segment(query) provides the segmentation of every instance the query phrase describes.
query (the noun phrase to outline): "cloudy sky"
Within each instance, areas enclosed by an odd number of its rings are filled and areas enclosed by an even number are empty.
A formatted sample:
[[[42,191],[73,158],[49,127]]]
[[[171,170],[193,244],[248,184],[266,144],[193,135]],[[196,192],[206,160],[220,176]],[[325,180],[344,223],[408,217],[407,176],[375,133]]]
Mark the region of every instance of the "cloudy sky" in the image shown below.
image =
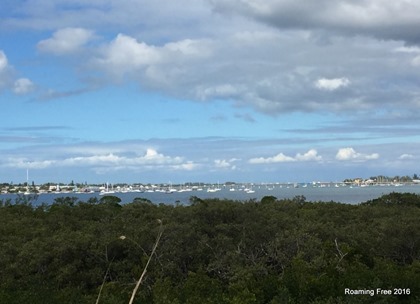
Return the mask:
[[[100,183],[105,182],[206,182],[243,181],[262,182],[303,181],[338,181],[349,178],[379,175],[411,175],[420,171],[420,2],[412,0],[323,0],[315,1],[293,0],[88,0],[3,0],[0,15],[0,182],[25,182],[27,168],[31,179],[38,183],[51,181]]]

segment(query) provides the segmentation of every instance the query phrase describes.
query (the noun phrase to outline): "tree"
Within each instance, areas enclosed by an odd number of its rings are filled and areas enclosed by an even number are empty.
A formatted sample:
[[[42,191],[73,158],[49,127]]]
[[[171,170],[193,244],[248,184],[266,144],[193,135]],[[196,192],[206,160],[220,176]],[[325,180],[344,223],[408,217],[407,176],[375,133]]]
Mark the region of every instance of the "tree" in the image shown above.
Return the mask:
[[[275,196],[265,196],[261,199],[261,203],[264,204],[274,203],[277,199]]]
[[[119,197],[110,195],[104,195],[106,196],[102,196],[99,201],[100,203],[114,205],[120,205],[118,204],[122,201],[121,200]]]

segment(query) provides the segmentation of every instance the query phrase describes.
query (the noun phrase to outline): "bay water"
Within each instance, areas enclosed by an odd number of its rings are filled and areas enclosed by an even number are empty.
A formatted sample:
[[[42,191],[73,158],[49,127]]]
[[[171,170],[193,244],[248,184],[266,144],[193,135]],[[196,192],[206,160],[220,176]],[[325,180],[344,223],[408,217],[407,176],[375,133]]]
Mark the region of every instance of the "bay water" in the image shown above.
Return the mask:
[[[191,197],[195,196],[202,199],[213,198],[225,199],[242,201],[255,200],[259,201],[265,196],[273,196],[279,199],[289,199],[299,196],[304,196],[306,201],[319,202],[328,202],[332,201],[341,203],[352,204],[358,204],[381,196],[393,192],[398,192],[402,193],[406,192],[420,194],[420,185],[417,184],[396,186],[392,185],[371,186],[361,187],[339,186],[332,184],[331,185],[320,187],[315,187],[311,185],[300,186],[296,187],[292,186],[275,186],[269,187],[262,185],[253,186],[251,191],[246,191],[244,187],[233,188],[225,186],[216,191],[207,191],[207,189],[186,191],[176,191],[171,193],[167,193],[159,191],[147,192],[117,192],[107,195],[111,195],[119,197],[123,203],[130,203],[136,198],[143,198],[157,204],[161,203],[166,204],[188,204]],[[102,197],[98,191],[93,193],[45,193],[39,194],[34,197],[30,196],[33,205],[36,206],[43,203],[48,204],[52,204],[56,198],[65,197],[75,197],[80,201],[86,201],[93,196],[99,199]],[[0,194],[0,200],[5,201],[9,199],[13,201],[19,197],[23,197],[23,194]]]

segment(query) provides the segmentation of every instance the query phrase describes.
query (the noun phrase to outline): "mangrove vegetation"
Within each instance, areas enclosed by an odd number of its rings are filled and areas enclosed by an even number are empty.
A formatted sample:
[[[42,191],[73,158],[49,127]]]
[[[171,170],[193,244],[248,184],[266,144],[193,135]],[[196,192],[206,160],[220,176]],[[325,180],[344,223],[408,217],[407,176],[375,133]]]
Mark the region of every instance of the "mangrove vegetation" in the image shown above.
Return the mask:
[[[141,197],[131,202],[121,202],[118,197],[108,196],[81,201],[73,197],[57,198],[53,204],[33,206],[27,197],[19,197],[16,201],[0,200],[0,303],[30,303],[35,304],[64,303],[128,303],[140,276],[143,276],[133,303],[236,303],[240,304],[253,303],[420,303],[420,195],[406,193],[392,193],[362,204],[353,205],[330,202],[307,202],[304,196],[280,200],[269,195],[261,200],[238,201],[192,197],[188,205],[155,204]]]

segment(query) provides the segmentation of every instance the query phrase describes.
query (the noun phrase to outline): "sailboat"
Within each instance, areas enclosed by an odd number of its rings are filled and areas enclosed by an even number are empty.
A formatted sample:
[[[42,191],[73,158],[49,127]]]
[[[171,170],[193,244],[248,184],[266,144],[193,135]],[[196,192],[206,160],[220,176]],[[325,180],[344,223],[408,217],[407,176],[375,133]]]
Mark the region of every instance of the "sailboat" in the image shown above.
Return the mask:
[[[254,191],[252,186],[251,184],[250,188],[243,189],[245,190],[243,191],[249,194],[255,193],[255,189]]]
[[[106,183],[106,189],[105,189],[101,191],[100,191],[99,195],[106,195],[115,193],[115,191],[111,190],[109,190],[109,185],[110,184]]]
[[[27,168],[26,187],[26,192],[25,190],[24,195],[30,195],[31,193],[29,189],[29,171]]]

